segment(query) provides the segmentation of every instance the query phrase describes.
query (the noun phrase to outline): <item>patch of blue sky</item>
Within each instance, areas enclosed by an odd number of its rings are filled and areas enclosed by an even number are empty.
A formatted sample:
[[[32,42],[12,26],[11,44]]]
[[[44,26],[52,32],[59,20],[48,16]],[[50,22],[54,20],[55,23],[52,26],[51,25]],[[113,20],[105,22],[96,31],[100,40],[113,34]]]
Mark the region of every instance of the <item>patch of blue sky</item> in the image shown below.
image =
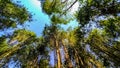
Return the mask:
[[[13,58],[11,58],[7,66],[9,67],[7,68],[22,68],[20,66],[20,62],[18,61],[14,61]]]
[[[32,15],[32,21],[31,22],[27,21],[25,25],[26,27],[24,28],[28,28],[27,29],[32,31],[36,33],[37,36],[40,36],[41,35],[44,28],[45,24],[49,24],[50,21],[48,16],[42,12],[41,7],[40,1],[34,0],[14,0],[15,2],[20,1],[22,1],[18,4],[22,5],[27,8],[27,9]]]
[[[14,0],[15,2],[20,1],[22,1],[18,4],[23,5],[25,6],[23,7],[26,7],[29,12],[33,15],[32,18],[33,21],[29,22],[28,20],[25,25],[30,25],[26,27],[27,29],[32,31],[36,33],[37,37],[38,36],[42,35],[42,32],[44,28],[45,24],[50,24],[50,20],[48,16],[47,14],[46,16],[46,14],[42,12],[41,5],[40,1],[36,0]],[[62,26],[61,24],[62,28],[66,29],[70,27],[72,28],[78,26],[78,24],[76,20],[74,20],[72,21],[66,25],[62,24]]]
[[[56,51],[51,51],[49,52],[50,60],[49,64],[53,67],[55,62],[55,54],[54,56],[55,52]]]

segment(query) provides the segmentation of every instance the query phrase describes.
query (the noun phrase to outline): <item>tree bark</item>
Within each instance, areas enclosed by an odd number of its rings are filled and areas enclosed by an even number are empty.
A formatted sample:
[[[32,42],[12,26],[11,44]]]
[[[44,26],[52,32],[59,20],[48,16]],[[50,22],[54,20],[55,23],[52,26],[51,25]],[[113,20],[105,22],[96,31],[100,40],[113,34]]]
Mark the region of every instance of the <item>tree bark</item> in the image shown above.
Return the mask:
[[[68,68],[73,68],[72,62],[71,61],[69,57],[68,51],[66,47],[62,41],[63,48],[65,53],[65,58],[68,65],[67,64]]]
[[[79,68],[85,68],[84,65],[84,63],[83,62],[76,49],[74,48],[75,53],[76,63],[77,64]]]
[[[60,53],[59,44],[57,40],[56,40],[55,44],[56,42],[56,47],[57,59],[57,68],[61,68],[61,57]]]

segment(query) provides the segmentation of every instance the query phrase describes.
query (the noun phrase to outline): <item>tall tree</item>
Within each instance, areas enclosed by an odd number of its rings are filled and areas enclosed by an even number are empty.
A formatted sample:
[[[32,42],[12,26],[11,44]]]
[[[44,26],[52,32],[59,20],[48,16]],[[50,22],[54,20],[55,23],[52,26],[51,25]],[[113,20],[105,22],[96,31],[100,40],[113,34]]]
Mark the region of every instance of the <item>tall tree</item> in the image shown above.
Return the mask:
[[[6,36],[1,36],[0,39],[0,62],[4,61],[4,63],[8,63],[7,59],[11,59],[11,57],[18,60],[21,64],[21,67],[25,67],[30,68],[30,67],[37,68],[41,67],[44,68],[50,67],[49,64],[49,57],[48,55],[49,51],[53,49],[56,55],[55,58],[57,59],[57,63],[53,64],[58,68],[66,67],[67,68],[72,68],[76,67],[81,68],[100,68],[111,67],[116,68],[120,67],[120,59],[119,55],[120,51],[120,39],[119,41],[120,33],[120,28],[119,30],[120,24],[119,25],[120,17],[119,15],[120,11],[120,1],[118,0],[44,0],[42,7],[43,12],[47,14],[50,18],[51,22],[50,26],[45,26],[42,37],[41,38],[37,38],[35,34],[33,32],[25,30],[16,30],[11,36],[6,39]],[[3,1],[5,0],[0,0],[0,10],[1,8],[0,15],[0,30],[8,29],[9,28],[14,28],[18,26],[16,25],[23,25],[25,21],[29,19],[29,14],[26,10],[26,9],[13,3],[9,0]],[[79,22],[79,26],[74,29],[69,29],[66,31],[62,30],[60,27],[61,24],[68,24],[71,19],[73,15],[72,16],[69,12],[73,5],[74,6],[76,2],[79,2],[79,8],[75,15],[78,22]],[[62,57],[63,56],[64,56],[65,61],[63,63]],[[63,48],[63,51],[59,50]],[[62,54],[60,53],[64,53],[64,55],[60,55]],[[0,63],[0,67],[2,66]],[[94,25],[95,27],[92,26]]]
[[[87,30],[86,34],[90,37],[87,37],[92,41],[87,43],[91,44],[90,45],[90,48],[93,48],[90,50],[93,50],[97,55],[97,57],[99,53],[104,54],[104,57],[102,54],[102,58],[98,57],[99,59],[103,59],[105,62],[105,66],[109,64],[107,63],[109,63],[111,67],[113,65],[113,68],[115,66],[119,66],[119,64],[115,62],[120,62],[118,61],[114,62],[115,58],[112,60],[111,60],[107,58],[106,57],[107,54],[107,57],[111,58],[116,57],[117,59],[115,60],[119,59],[117,55],[114,55],[112,50],[110,49],[113,49],[114,43],[117,43],[118,41],[118,39],[117,39],[119,36],[119,31],[117,31],[118,29],[119,23],[118,25],[119,17],[118,13],[120,13],[119,9],[120,5],[118,0],[106,0],[102,1],[104,0],[99,1],[95,0],[87,0],[81,3],[84,5],[81,7],[80,8],[77,15],[77,19],[81,27],[85,30],[87,28],[93,28],[91,29],[97,28],[101,30],[99,31],[95,30],[89,31],[92,32],[92,34],[95,34],[91,36],[91,33],[90,34]],[[96,27],[92,27],[88,25],[93,25],[94,23]],[[100,19],[101,16],[104,19]],[[113,62],[115,65],[112,64]],[[90,23],[93,22],[92,24]],[[87,27],[88,26],[90,27]]]
[[[16,25],[21,25],[25,23],[25,21],[29,20],[30,19],[30,15],[26,9],[26,8],[23,7],[13,3],[11,0],[0,0],[0,30],[8,29],[9,28],[14,28],[18,26]]]
[[[51,26],[46,26],[44,32],[43,33],[45,34],[43,34],[46,40],[47,42],[48,40],[48,44],[52,46],[56,51],[57,61],[57,68],[61,68],[62,64],[61,66],[61,58],[60,49],[61,45],[60,47],[59,37],[58,33],[59,33],[58,27],[56,25],[52,24]]]

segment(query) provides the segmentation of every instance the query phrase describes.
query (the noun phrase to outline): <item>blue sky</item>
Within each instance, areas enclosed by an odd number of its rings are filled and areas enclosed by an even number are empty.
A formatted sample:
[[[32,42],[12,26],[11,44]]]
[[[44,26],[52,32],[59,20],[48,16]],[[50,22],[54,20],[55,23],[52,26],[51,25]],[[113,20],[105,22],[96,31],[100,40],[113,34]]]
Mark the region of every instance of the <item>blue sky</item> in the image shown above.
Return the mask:
[[[32,20],[34,21],[30,22],[27,21],[25,25],[30,25],[26,27],[28,30],[34,31],[37,35],[38,36],[40,36],[45,25],[45,24],[49,24],[49,18],[46,14],[42,13],[41,7],[40,6],[40,2],[36,0],[13,0],[16,1],[20,1],[22,2],[18,4],[20,4],[27,8],[27,9],[32,15]]]
[[[32,12],[33,17],[32,15],[32,20],[34,21],[30,22],[26,22],[25,26],[26,25],[30,25],[26,27],[27,29],[32,31],[36,33],[38,37],[39,36],[41,35],[44,28],[45,24],[50,24],[50,20],[48,16],[44,13],[42,12],[41,5],[40,1],[36,0],[14,0],[15,2],[18,1],[22,1],[18,4],[22,5],[27,8],[27,9],[31,14]],[[75,20],[66,25],[62,25],[63,28],[66,29],[70,26],[73,26],[71,27],[76,26],[78,25]]]

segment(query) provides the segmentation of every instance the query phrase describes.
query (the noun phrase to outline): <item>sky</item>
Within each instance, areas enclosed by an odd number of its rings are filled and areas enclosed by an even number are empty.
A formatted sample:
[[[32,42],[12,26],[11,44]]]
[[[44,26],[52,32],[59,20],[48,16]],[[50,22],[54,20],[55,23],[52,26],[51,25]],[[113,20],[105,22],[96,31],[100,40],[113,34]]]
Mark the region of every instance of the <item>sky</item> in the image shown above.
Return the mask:
[[[42,35],[42,32],[44,28],[45,24],[50,24],[50,20],[48,16],[47,14],[46,16],[46,14],[42,12],[41,5],[40,1],[36,0],[14,0],[15,2],[20,1],[22,1],[18,4],[22,5],[27,8],[27,9],[31,14],[32,12],[33,17],[32,15],[32,20],[34,21],[30,22],[27,21],[26,24],[25,23],[27,29],[32,31],[36,33],[37,37],[38,36]],[[62,25],[63,28],[66,29],[70,26],[73,27],[73,26],[77,26],[79,24],[75,21],[76,20],[72,21],[68,24],[66,25]],[[73,10],[71,10],[72,13],[76,11],[78,6],[78,3],[76,3],[74,7],[73,5]],[[30,26],[27,26],[28,25]]]
[[[22,1],[18,4],[22,5],[27,8],[27,9],[32,15],[32,20],[34,21],[28,22],[27,20],[26,24],[25,24],[27,29],[32,31],[36,33],[38,37],[39,36],[40,36],[45,25],[45,24],[49,24],[49,20],[50,21],[48,16],[42,12],[41,7],[40,1],[34,0],[14,0],[15,2],[18,1]],[[30,26],[27,26],[28,25]]]

